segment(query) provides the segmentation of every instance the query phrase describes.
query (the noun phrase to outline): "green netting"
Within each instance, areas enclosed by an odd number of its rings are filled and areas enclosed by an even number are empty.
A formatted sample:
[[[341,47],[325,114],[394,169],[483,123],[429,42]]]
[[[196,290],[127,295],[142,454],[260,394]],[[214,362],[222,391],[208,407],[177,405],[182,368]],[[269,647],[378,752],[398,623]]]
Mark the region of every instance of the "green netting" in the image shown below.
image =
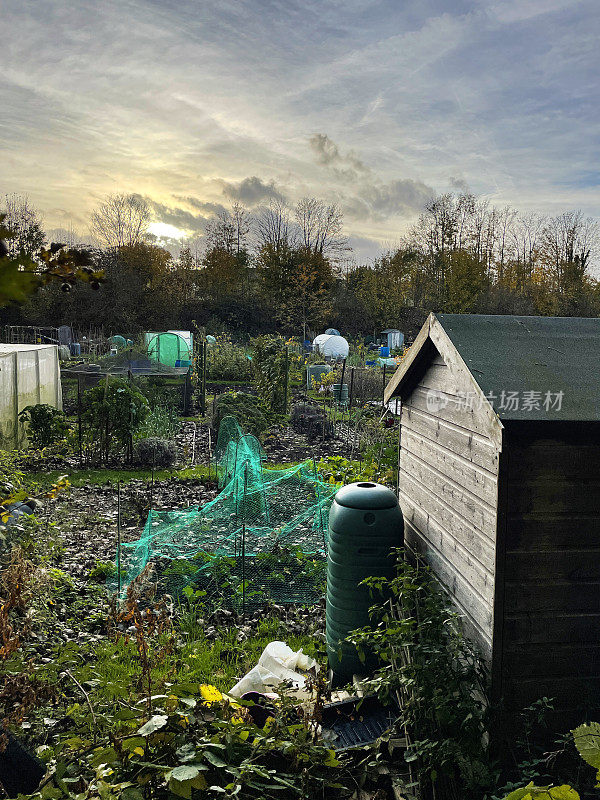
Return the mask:
[[[173,367],[186,366],[182,362],[190,362],[190,351],[187,342],[180,336],[174,333],[160,333],[152,337],[148,343],[148,356],[161,364]]]
[[[312,462],[305,462],[283,469],[271,469],[266,466],[264,453],[256,437],[243,433],[234,417],[225,417],[221,423],[216,448],[217,472],[220,492],[214,500],[201,508],[194,507],[170,511],[151,510],[142,536],[137,542],[123,545],[122,566],[127,571],[122,590],[151,562],[156,572],[155,578],[161,591],[174,595],[185,594],[237,609],[255,607],[269,601],[280,603],[315,603],[322,596],[325,582],[328,513],[336,488],[321,480]]]

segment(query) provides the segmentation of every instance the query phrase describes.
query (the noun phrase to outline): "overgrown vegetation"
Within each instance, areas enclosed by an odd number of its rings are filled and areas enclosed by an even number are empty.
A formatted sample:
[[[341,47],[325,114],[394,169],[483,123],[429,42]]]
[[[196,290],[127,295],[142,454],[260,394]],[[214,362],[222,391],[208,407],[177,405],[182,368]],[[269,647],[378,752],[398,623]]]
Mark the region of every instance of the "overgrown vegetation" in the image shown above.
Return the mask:
[[[27,434],[33,448],[39,451],[65,440],[69,429],[69,425],[64,412],[47,404],[38,404],[25,407],[19,414],[20,421],[27,424]]]
[[[100,461],[107,462],[112,453],[127,450],[130,458],[134,435],[149,413],[149,405],[145,396],[137,389],[126,381],[121,379],[111,379],[107,379],[84,393],[82,401],[82,417],[85,423],[86,444],[90,453]]]
[[[276,418],[260,401],[256,395],[243,392],[228,392],[219,395],[215,398],[212,419],[212,428],[217,431],[222,420],[227,416],[235,416],[244,430],[249,433],[258,436],[266,430],[269,426],[275,422]]]

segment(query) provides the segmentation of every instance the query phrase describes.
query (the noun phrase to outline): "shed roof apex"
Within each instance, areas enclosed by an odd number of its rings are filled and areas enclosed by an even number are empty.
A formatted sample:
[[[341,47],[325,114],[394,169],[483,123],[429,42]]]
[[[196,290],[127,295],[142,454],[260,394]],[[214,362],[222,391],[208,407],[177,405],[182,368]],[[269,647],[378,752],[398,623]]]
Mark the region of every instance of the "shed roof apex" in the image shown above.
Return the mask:
[[[443,330],[452,347],[467,367],[479,387],[488,398],[501,420],[600,421],[600,319],[490,315],[431,314],[405,359],[388,385],[386,398],[400,394],[428,341],[438,340],[434,344],[439,345],[439,327]]]

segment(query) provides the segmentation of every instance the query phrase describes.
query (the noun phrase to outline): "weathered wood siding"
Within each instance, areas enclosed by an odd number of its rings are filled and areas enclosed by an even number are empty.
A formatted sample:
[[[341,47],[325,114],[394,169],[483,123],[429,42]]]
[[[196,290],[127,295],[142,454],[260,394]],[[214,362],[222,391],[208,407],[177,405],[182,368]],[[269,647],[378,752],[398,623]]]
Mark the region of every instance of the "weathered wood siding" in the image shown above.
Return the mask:
[[[507,478],[508,482],[506,524],[504,536],[504,616],[501,693],[509,707],[522,708],[544,695],[553,699],[556,711],[564,726],[583,719],[583,705],[600,703],[600,423],[587,423],[560,426],[556,423],[506,423]]]
[[[415,387],[403,398],[401,416],[401,444],[399,454],[399,499],[405,518],[406,545],[424,556],[448,591],[465,620],[467,630],[478,642],[487,658],[491,656],[493,629],[496,518],[498,491],[499,448],[491,435],[489,415],[484,413],[475,399],[471,404],[463,400],[473,388],[469,383],[462,385],[456,371],[436,354]],[[442,401],[436,409],[427,402],[428,393],[433,392]]]

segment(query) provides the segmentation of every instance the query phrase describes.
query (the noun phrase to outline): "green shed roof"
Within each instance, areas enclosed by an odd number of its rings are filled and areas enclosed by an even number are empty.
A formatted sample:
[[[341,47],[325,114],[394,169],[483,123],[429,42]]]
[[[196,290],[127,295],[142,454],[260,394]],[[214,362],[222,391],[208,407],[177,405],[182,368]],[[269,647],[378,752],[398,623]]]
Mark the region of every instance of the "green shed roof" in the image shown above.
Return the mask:
[[[587,421],[600,420],[600,319],[490,315],[466,315],[440,314],[436,317],[478,384],[501,419],[572,421]]]

